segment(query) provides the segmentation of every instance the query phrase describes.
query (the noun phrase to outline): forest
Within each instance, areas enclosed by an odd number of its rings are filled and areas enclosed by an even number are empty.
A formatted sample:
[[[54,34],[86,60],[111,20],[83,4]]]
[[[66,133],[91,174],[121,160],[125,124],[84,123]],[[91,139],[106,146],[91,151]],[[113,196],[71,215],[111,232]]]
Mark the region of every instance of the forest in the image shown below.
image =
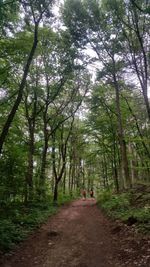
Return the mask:
[[[128,222],[137,223],[139,229],[147,233],[150,229],[150,91],[150,2],[146,0],[52,0],[0,0],[0,7],[0,211],[1,215],[0,228],[0,250],[7,251],[27,236],[30,231],[47,219],[49,215],[55,213],[58,207],[66,202],[79,198],[84,187],[88,191],[92,188],[100,206],[110,215]]]

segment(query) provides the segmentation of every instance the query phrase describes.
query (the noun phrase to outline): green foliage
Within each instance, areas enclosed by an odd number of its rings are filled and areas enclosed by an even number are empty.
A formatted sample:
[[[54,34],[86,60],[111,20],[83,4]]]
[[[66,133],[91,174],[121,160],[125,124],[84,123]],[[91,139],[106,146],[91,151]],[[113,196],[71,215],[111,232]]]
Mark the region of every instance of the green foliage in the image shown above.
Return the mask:
[[[24,182],[25,164],[24,165],[25,156],[25,152],[23,148],[18,145],[18,146],[10,144],[9,144],[7,148],[5,149],[8,149],[7,154],[3,155],[0,162],[0,172],[1,176],[0,185],[0,199],[4,201],[4,200],[8,199],[9,201],[13,200],[16,196],[23,193],[25,180]]]
[[[62,205],[66,203],[69,203],[71,200],[76,199],[78,194],[74,192],[72,193],[74,194],[69,194],[71,193],[67,192],[64,194],[63,192],[59,192],[57,204],[58,206]]]
[[[26,237],[27,231],[24,229],[19,225],[15,225],[12,221],[7,219],[4,219],[0,221],[0,250],[5,251],[7,251],[13,247],[15,243],[17,243],[22,240],[22,239]]]
[[[110,190],[106,190],[104,191],[102,192],[104,193],[99,194],[97,198],[98,203],[105,203],[110,200],[111,196],[111,191]]]
[[[1,0],[0,3],[0,35],[7,35],[9,31],[10,32],[14,32],[15,27],[18,19],[19,3],[16,1],[9,2],[4,0],[3,1]]]
[[[6,210],[1,210],[0,232],[0,250],[3,251],[9,251],[14,245],[18,243],[22,240],[33,230],[41,225],[41,223],[45,222],[49,216],[55,213],[56,211],[56,207],[55,207],[51,204],[47,202],[40,203],[36,202],[33,203],[26,207],[18,203],[12,204],[4,208]]]
[[[146,232],[150,231],[150,223],[149,225],[150,219],[150,205],[145,205],[144,201],[143,203],[140,207],[136,206],[138,204],[136,203],[135,202],[133,206],[133,199],[136,195],[131,192],[118,194],[119,195],[112,194],[112,192],[105,191],[99,195],[98,198],[98,205],[111,217],[122,220],[123,222],[129,224],[130,226],[130,220],[134,220],[138,229],[144,232]]]
[[[120,195],[112,195],[110,191],[104,191],[104,193],[99,196],[98,200],[101,204],[101,205],[104,210],[108,210],[108,214],[110,211],[110,214],[117,211],[121,212],[125,210],[129,207],[130,202],[129,198],[130,200],[129,194],[125,193]]]
[[[57,212],[57,207],[69,202],[75,198],[76,198],[76,194],[71,195],[70,197],[69,193],[64,194],[60,192],[58,201],[57,206],[53,205],[52,200],[52,196],[47,197],[47,201],[40,202],[36,201],[28,203],[28,205],[26,206],[22,204],[18,201],[16,202],[8,203],[8,201],[4,202],[3,200],[3,205],[1,205],[0,214],[1,214],[0,227],[0,250],[6,252],[4,251],[8,251],[14,247],[14,245],[25,239],[30,232],[39,227],[40,227],[41,224],[47,220],[49,216]]]

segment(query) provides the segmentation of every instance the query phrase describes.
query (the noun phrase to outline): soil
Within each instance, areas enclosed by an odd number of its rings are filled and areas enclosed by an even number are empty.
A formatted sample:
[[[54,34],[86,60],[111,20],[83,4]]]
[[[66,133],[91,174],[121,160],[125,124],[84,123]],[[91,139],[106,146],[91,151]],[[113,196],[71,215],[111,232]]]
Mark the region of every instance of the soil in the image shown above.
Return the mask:
[[[49,219],[40,229],[36,231],[27,239],[14,251],[10,255],[6,255],[1,258],[1,267],[83,267],[133,267],[137,266],[146,267],[150,267],[150,241],[149,237],[140,235],[136,232],[133,226],[131,227],[125,225],[108,219],[97,206],[94,199],[81,200],[81,199],[64,206],[59,210],[58,214],[51,217]]]

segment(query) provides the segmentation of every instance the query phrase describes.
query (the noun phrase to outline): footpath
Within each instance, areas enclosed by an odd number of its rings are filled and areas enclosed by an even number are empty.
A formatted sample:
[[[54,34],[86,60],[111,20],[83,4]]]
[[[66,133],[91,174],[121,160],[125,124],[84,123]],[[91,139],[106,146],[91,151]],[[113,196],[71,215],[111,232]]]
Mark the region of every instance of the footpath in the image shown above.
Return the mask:
[[[0,267],[80,267],[134,267],[138,266],[143,267],[150,267],[150,240],[139,236],[138,234],[138,239],[134,232],[132,231],[125,225],[111,221],[105,216],[96,205],[96,201],[93,199],[82,200],[82,199],[73,202],[70,204],[60,208],[58,214],[51,217],[49,219],[40,229],[36,231],[15,250],[11,255],[3,257]]]

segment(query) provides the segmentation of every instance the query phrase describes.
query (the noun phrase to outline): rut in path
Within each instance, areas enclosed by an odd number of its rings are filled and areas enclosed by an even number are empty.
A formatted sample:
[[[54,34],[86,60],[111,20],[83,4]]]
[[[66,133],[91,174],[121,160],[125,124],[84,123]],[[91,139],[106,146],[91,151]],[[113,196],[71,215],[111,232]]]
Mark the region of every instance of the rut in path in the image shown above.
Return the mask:
[[[48,222],[44,225],[21,245],[12,257],[4,260],[1,267],[74,267],[118,267],[126,266],[116,262],[117,257],[116,249],[118,249],[118,244],[112,239],[112,224],[101,212],[96,205],[96,200],[87,199],[86,201],[80,200],[75,201],[69,205],[62,207],[58,213],[58,214],[50,218]],[[137,266],[132,264],[126,265],[129,267]],[[149,265],[138,265],[143,267]]]

